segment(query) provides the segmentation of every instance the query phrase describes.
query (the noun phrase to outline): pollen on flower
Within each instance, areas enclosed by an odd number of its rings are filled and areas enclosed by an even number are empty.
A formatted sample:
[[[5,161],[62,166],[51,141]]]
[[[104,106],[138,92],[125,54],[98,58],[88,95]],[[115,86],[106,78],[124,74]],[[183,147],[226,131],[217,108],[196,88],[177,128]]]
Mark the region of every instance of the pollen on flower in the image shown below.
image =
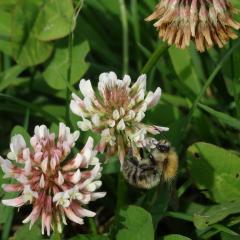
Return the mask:
[[[181,0],[161,0],[159,4],[157,5],[155,11],[150,16],[146,18],[147,21],[156,20],[154,25],[159,31],[159,37],[170,45],[174,45],[179,48],[184,48],[189,46],[191,38],[195,41],[196,47],[200,52],[202,52],[216,44],[217,46],[221,48],[231,39],[235,39],[239,35],[233,30],[238,30],[240,27],[240,23],[235,20],[233,15],[240,12],[235,8],[234,8],[228,0],[189,0],[185,1]]]
[[[97,93],[94,92],[90,80],[81,79],[79,86],[83,98],[78,97],[77,95],[73,93],[70,107],[73,113],[81,117],[81,121],[78,122],[78,125],[81,130],[86,131],[90,129],[101,134],[101,139],[98,148],[101,152],[105,150],[110,155],[117,152],[122,165],[125,155],[125,153],[131,144],[142,147],[144,144],[144,139],[146,134],[157,134],[163,131],[167,131],[167,128],[156,126],[152,126],[141,123],[145,116],[145,112],[150,108],[156,105],[159,101],[161,94],[161,90],[159,87],[153,92],[148,92],[146,95],[146,75],[141,75],[131,87],[131,76],[125,75],[123,79],[118,79],[116,74],[113,71],[108,73],[103,73],[99,76],[98,89]]]
[[[80,135],[78,131],[71,133],[69,128],[60,122],[58,136],[56,139],[54,133],[49,132],[48,128],[44,125],[36,126],[34,132],[34,136],[30,139],[31,148],[28,148],[22,135],[15,135],[12,139],[10,145],[11,150],[8,155],[8,159],[4,159],[0,156],[0,163],[6,178],[14,178],[18,183],[10,184],[3,184],[2,187],[6,192],[19,192],[19,196],[13,199],[8,199],[2,200],[2,203],[9,206],[20,207],[26,204],[32,204],[32,211],[28,217],[22,223],[30,222],[30,228],[39,217],[42,221],[42,234],[46,228],[47,235],[50,235],[51,226],[56,225],[59,232],[62,232],[62,224],[66,224],[65,216],[72,221],[83,225],[83,217],[95,217],[95,213],[83,207],[90,202],[105,196],[105,192],[95,192],[101,185],[100,177],[102,168],[96,155],[96,151],[93,150],[93,139],[89,138],[83,149],[75,156],[66,162],[66,160]]]

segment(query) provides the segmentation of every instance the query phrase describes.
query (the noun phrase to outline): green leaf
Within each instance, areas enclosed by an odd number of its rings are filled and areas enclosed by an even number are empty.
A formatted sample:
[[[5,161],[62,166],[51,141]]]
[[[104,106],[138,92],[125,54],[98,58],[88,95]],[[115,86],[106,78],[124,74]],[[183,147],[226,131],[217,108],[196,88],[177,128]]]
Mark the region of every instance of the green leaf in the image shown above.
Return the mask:
[[[60,42],[57,47],[54,55],[52,59],[43,74],[44,77],[49,86],[55,89],[61,90],[66,89],[67,85],[66,81],[69,62],[69,57],[68,46],[66,46],[65,42]],[[89,64],[85,62],[85,58],[88,53],[90,49],[87,40],[79,44],[73,46],[72,57],[71,77],[70,84],[72,85],[78,81],[84,74],[88,70]]]
[[[41,10],[39,14],[39,16],[36,23],[36,27],[38,30],[37,38],[40,40],[44,41],[48,41],[64,37],[70,33],[72,29],[72,21],[74,12],[73,7],[72,1],[70,0],[48,0]]]
[[[18,65],[16,65],[12,67],[7,69],[7,70],[2,73],[0,73],[0,91],[2,91],[11,85],[16,85],[22,83],[22,82],[28,80],[23,78],[18,78],[18,74],[19,76],[25,69],[26,68]]]
[[[116,239],[119,240],[142,240],[144,235],[144,240],[153,240],[154,238],[154,232],[151,215],[145,210],[142,208],[134,206],[130,206],[125,210],[121,210],[120,213],[120,218],[122,218],[121,224],[123,224],[124,228],[120,230],[117,234]]]
[[[42,108],[43,110],[60,118],[64,118],[65,116],[66,107],[65,106],[55,105],[44,105]]]
[[[161,240],[191,240],[191,239],[182,235],[176,234],[169,234],[171,235],[167,235],[161,238]]]
[[[239,213],[240,211],[240,207],[239,209],[240,204],[240,200],[236,200],[238,201],[234,201],[208,207],[202,212],[200,213],[195,213],[193,216],[194,225],[198,228],[200,229],[209,227],[209,226],[222,220],[231,214]]]
[[[171,197],[173,198],[169,189],[169,186],[163,183],[160,183],[157,187],[147,191],[146,193],[139,198],[138,199],[137,204],[143,207],[150,213],[151,213],[154,229],[156,229],[160,220],[165,216],[169,203]]]
[[[201,88],[197,74],[194,69],[190,53],[187,49],[183,50],[172,47],[169,50],[169,54],[174,68],[177,75],[181,81],[185,86],[185,87],[193,93],[197,94],[200,92]]]
[[[38,225],[36,224],[35,223],[31,229],[29,229],[29,224],[24,224],[26,225],[21,226],[15,233],[12,239],[15,240],[42,240],[42,237],[40,229]]]
[[[11,44],[10,40],[11,28],[11,14],[8,12],[1,10],[0,11],[0,51],[1,51],[8,55],[11,55],[12,51],[11,50]]]
[[[27,66],[31,66],[39,64],[45,61],[50,55],[52,51],[52,45],[49,43],[41,41],[35,37],[39,34],[39,30],[36,26],[37,19],[39,14],[40,8],[42,1],[30,0],[19,0],[15,7],[14,12],[12,19],[12,26],[14,26],[12,30],[12,39],[13,55],[15,59],[20,65]]]
[[[16,0],[1,0],[0,2],[0,6],[1,8],[4,7],[2,8],[7,7],[12,7],[15,3],[16,5]]]
[[[200,142],[188,147],[188,159],[187,161],[191,176],[198,188],[202,190],[207,189],[210,197],[215,201],[220,203],[238,199],[240,198],[240,186],[239,182],[240,174],[240,157],[229,151],[211,144]],[[225,188],[222,187],[225,186]]]
[[[110,240],[107,236],[97,235],[76,235],[78,236],[73,236],[75,237],[68,239],[71,240]]]
[[[198,106],[210,114],[214,117],[219,121],[224,123],[238,130],[240,130],[240,122],[239,120],[232,117],[226,114],[215,110],[207,106],[202,104],[198,104]]]
[[[18,134],[22,135],[27,145],[30,143],[30,136],[28,132],[21,126],[18,126],[18,125],[14,127],[11,132],[11,137],[12,137]]]

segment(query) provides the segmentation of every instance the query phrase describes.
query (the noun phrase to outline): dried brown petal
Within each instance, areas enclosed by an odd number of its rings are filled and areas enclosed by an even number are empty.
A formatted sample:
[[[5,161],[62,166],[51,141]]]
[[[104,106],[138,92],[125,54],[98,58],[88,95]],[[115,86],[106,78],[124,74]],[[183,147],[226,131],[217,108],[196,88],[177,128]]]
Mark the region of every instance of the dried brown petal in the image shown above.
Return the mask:
[[[239,35],[234,31],[240,29],[240,23],[233,19],[233,14],[239,14],[239,9],[234,8],[228,0],[161,0],[159,4],[157,5],[154,12],[144,20],[149,21],[156,20],[154,25],[159,32],[159,37],[170,45],[174,45],[179,48],[184,48],[190,45],[190,40],[195,41],[195,44],[198,51],[203,52],[214,45],[216,45],[221,48],[231,39],[236,39]]]

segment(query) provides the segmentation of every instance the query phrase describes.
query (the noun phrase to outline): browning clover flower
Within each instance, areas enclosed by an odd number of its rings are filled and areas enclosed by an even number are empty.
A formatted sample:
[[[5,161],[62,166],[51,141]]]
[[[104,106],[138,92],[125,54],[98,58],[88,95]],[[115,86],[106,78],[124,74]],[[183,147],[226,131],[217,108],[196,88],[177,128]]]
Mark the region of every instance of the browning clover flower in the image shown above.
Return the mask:
[[[240,12],[235,8],[234,8],[228,0],[161,0],[159,4],[156,7],[155,11],[146,19],[147,21],[156,20],[158,21],[153,25],[159,30],[159,36],[170,45],[175,45],[180,48],[184,48],[190,44],[191,38],[195,40],[196,47],[200,52],[204,52],[206,48],[209,48],[216,44],[221,48],[226,44],[229,39],[234,39],[238,36],[234,31],[234,29],[238,30],[240,27],[240,23],[233,20],[233,15]]]
[[[141,122],[145,116],[146,110],[154,106],[158,103],[161,93],[161,89],[158,87],[154,93],[150,91],[146,96],[146,75],[141,75],[135,83],[130,87],[131,80],[130,76],[126,75],[124,76],[123,80],[119,80],[114,72],[110,72],[108,73],[103,73],[99,76],[98,93],[95,94],[91,84],[92,81],[81,79],[79,87],[84,99],[79,98],[76,94],[72,94],[72,100],[70,106],[72,112],[81,117],[83,120],[78,122],[79,128],[84,131],[91,129],[95,132],[101,133],[101,138],[99,146],[98,145],[100,151],[104,151],[106,149],[107,154],[110,155],[118,151],[119,158],[122,165],[127,150],[130,144],[144,146],[144,140],[147,133],[156,134],[169,129],[163,127],[147,125],[142,123]]]
[[[79,224],[83,224],[83,217],[94,217],[95,213],[82,207],[95,199],[105,197],[105,192],[94,192],[101,186],[102,182],[98,179],[101,177],[101,168],[98,158],[95,157],[96,153],[93,149],[93,139],[90,137],[81,152],[68,161],[65,161],[75,144],[79,136],[79,131],[71,133],[69,128],[60,122],[58,137],[56,141],[54,133],[50,133],[45,125],[35,126],[34,135],[30,140],[31,148],[27,147],[22,135],[17,135],[12,138],[10,146],[11,150],[8,155],[8,159],[4,159],[0,156],[0,163],[3,171],[6,177],[15,179],[17,183],[1,185],[6,192],[19,192],[19,196],[13,199],[2,200],[2,203],[9,206],[20,207],[28,203],[33,205],[32,213],[22,222],[25,223],[30,222],[30,227],[34,224],[37,219],[41,217],[42,221],[42,234],[44,234],[44,228],[50,236],[50,229],[55,223],[59,232],[62,232],[62,223],[66,224],[65,215],[74,222]]]

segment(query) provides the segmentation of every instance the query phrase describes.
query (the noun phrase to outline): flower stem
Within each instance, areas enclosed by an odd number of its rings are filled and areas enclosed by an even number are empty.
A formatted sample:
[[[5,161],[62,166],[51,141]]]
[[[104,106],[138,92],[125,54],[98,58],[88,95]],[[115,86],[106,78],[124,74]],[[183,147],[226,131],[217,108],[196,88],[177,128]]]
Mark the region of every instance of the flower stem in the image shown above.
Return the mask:
[[[88,218],[88,221],[91,232],[95,235],[97,235],[97,227],[94,219],[92,218]]]
[[[58,231],[56,222],[54,222],[53,225],[53,236],[50,238],[56,240],[61,240],[62,238],[61,234],[62,235],[59,231]]]
[[[123,74],[129,73],[128,72],[128,64],[129,60],[128,47],[128,28],[127,11],[126,9],[125,0],[119,0],[120,9],[121,15],[122,31],[123,51]]]
[[[149,73],[156,64],[159,59],[165,52],[169,47],[166,43],[162,42],[155,50],[150,57],[147,62],[144,66],[141,71],[142,74],[146,74]]]
[[[66,90],[66,114],[65,116],[66,122],[68,125],[72,125],[70,123],[70,109],[69,105],[70,101],[70,94],[69,85],[71,86],[72,68],[72,54],[74,42],[74,29],[76,25],[77,18],[81,9],[83,5],[83,0],[80,0],[78,4],[74,10],[74,13],[70,27],[70,33],[68,39],[68,67],[66,80],[66,84],[68,87]]]
[[[129,56],[128,49],[129,45],[128,40],[128,26],[127,11],[126,7],[125,0],[119,0],[119,3],[121,15],[122,30],[123,58],[123,74],[127,74],[128,72]],[[125,204],[126,200],[126,189],[127,191],[126,185],[123,179],[121,172],[119,172],[118,175],[118,181],[117,198],[117,202],[116,213],[118,213],[121,207]]]
[[[121,208],[126,204],[127,188],[125,180],[124,180],[121,172],[119,172],[118,175],[118,184],[117,201],[116,214],[118,214]]]
[[[12,208],[6,208],[4,213],[6,217],[5,224],[4,222],[1,238],[2,240],[6,240],[9,239],[9,235],[11,230],[13,218],[14,216],[14,209]]]
[[[61,240],[62,238],[61,239],[61,234],[57,231],[55,231],[54,234],[54,239],[57,240]]]

